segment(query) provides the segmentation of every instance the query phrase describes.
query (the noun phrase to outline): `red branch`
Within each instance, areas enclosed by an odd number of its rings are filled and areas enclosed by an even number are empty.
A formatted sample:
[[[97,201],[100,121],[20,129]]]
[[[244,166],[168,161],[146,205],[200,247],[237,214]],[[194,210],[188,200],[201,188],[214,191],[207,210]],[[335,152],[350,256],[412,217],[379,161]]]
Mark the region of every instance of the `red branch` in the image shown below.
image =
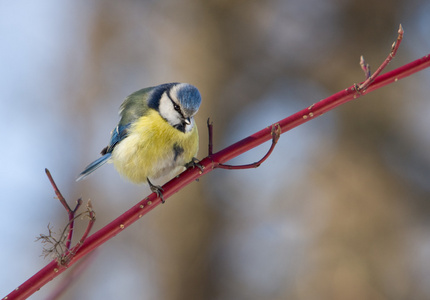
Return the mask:
[[[86,229],[84,233],[79,241],[72,249],[68,248],[69,252],[68,250],[61,258],[60,262],[62,266],[68,267],[71,260],[75,255],[77,251],[81,248],[83,244],[86,240],[89,234],[90,233],[96,219],[95,213],[93,209],[92,210],[92,205],[90,200],[88,200],[87,207],[87,212],[85,213],[88,213],[89,221]]]
[[[68,228],[69,226],[68,233],[68,234],[65,245],[68,250],[70,249],[72,238],[73,237],[74,225],[75,215],[82,203],[82,199],[80,197],[77,201],[77,205],[76,203],[75,209],[72,210],[65,199],[61,193],[52,177],[52,176],[49,170],[45,168],[45,172],[57,196],[57,197],[66,210],[68,214],[69,219]]]
[[[61,282],[58,283],[53,291],[45,300],[55,300],[60,298],[66,291],[75,281],[75,280],[79,279],[83,272],[89,267],[96,256],[96,252],[92,252],[86,256],[81,260],[72,268],[67,272],[66,276],[61,279]]]
[[[76,218],[84,214],[83,213],[76,215],[76,213],[80,207],[82,203],[82,199],[80,197],[77,201],[76,207],[72,210],[58,188],[49,170],[45,168],[45,172],[59,200],[66,210],[69,218],[67,240],[66,238],[65,247],[66,251],[63,253],[58,253],[58,261],[61,266],[67,267],[69,262],[80,248],[85,241],[90,232],[92,228],[96,218],[95,213],[92,208],[90,199],[87,204],[87,211],[84,213],[88,214],[89,222],[85,231],[83,235],[77,244],[70,250],[73,234],[74,226],[74,222]],[[60,241],[63,240],[61,236]]]
[[[298,112],[265,128],[242,140],[218,152],[211,154],[198,163],[203,167],[203,171],[197,168],[189,168],[177,177],[166,183],[163,187],[163,195],[166,199],[200,177],[212,171],[220,165],[269,140],[273,139],[272,128],[279,126],[282,134],[329,111],[340,105],[357,98],[382,87],[390,84],[410,75],[418,72],[430,66],[430,54],[408,64],[377,77],[363,90],[357,91],[357,86],[353,85]],[[153,193],[101,229],[88,237],[84,243],[80,245],[75,254],[68,263],[68,267],[73,265],[86,255],[108,240],[112,238],[160,204],[162,200]],[[30,296],[48,282],[66,270],[66,267],[58,264],[57,260],[54,260],[8,295],[6,299],[24,299]],[[210,150],[213,145],[209,145]]]
[[[385,60],[371,76],[370,73],[370,66],[364,61],[364,57],[362,55],[360,58],[360,65],[363,70],[364,71],[366,76],[366,80],[362,83],[360,85],[356,86],[357,91],[361,92],[367,89],[367,88],[382,71],[391,61],[395,56],[402,40],[403,38],[404,31],[402,25],[400,24],[398,32],[398,36],[396,41],[393,43],[391,51]]]
[[[271,133],[272,137],[272,142],[271,146],[266,154],[258,161],[250,164],[244,165],[233,165],[219,164],[218,163],[217,168],[233,170],[244,169],[256,168],[258,167],[270,156],[274,149],[280,137],[281,133],[281,129],[279,125],[280,124],[273,124],[272,127]],[[209,144],[212,144],[212,126],[210,126],[209,129],[209,135],[210,137]],[[210,152],[209,152],[209,156],[210,156],[214,153]]]

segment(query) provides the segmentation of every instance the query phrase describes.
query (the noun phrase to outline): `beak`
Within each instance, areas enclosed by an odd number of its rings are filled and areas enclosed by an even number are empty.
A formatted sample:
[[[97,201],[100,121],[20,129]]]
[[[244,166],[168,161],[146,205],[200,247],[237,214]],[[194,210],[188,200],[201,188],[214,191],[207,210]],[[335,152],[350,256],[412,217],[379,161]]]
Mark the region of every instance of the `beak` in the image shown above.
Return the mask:
[[[187,125],[190,125],[191,123],[191,118],[189,117],[184,119],[184,123]]]

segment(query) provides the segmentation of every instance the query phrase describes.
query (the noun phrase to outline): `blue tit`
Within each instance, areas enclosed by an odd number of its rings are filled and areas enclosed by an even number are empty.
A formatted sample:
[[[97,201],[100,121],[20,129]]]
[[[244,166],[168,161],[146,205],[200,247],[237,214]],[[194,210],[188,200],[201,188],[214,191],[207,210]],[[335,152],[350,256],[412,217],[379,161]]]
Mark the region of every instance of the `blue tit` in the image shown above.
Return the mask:
[[[128,96],[120,107],[120,122],[112,132],[109,144],[101,152],[102,156],[87,166],[77,179],[78,182],[106,163],[111,162],[120,174],[134,183],[148,182],[152,190],[160,195],[159,187],[154,186],[149,179],[158,179],[163,176],[174,176],[185,169],[185,165],[192,161],[198,152],[198,131],[193,117],[197,112],[201,103],[201,96],[197,88],[189,84],[183,83],[169,83],[152,87],[144,88]]]

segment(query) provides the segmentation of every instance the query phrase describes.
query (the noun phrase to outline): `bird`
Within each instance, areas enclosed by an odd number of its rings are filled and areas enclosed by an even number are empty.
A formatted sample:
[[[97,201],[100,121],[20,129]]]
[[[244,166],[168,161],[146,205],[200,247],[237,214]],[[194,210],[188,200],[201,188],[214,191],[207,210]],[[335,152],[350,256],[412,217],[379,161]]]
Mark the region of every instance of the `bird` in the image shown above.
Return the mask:
[[[119,110],[120,120],[118,124],[111,133],[110,143],[100,152],[102,156],[91,163],[80,173],[76,181],[80,181],[106,163],[112,163],[117,171],[124,177],[134,183],[148,183],[152,191],[158,195],[164,204],[161,187],[155,185],[150,181],[166,176],[175,176],[190,164],[195,166],[199,139],[197,127],[194,118],[199,109],[201,102],[201,95],[198,89],[191,84],[174,82],[145,88],[137,91],[128,96],[121,105]]]

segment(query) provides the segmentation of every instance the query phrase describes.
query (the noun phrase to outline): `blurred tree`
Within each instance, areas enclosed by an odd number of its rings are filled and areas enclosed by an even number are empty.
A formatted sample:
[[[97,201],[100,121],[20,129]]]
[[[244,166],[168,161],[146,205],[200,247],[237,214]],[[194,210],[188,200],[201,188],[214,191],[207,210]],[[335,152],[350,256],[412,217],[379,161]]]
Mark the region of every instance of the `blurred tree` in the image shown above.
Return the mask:
[[[313,145],[315,151],[308,155],[309,164],[301,166],[307,175],[292,190],[290,185],[284,185],[282,177],[277,178],[274,203],[260,219],[249,216],[253,202],[242,192],[252,186],[234,186],[244,173],[231,174],[232,184],[226,185],[212,176],[182,191],[145,221],[146,231],[130,230],[121,239],[121,243],[133,245],[133,251],[149,254],[137,267],[154,275],[157,289],[154,293],[161,299],[381,299],[424,298],[429,295],[422,282],[415,279],[419,271],[409,264],[411,247],[407,243],[411,230],[424,219],[430,207],[422,200],[428,198],[428,191],[412,189],[406,178],[395,173],[387,160],[387,152],[397,160],[403,159],[389,145],[409,145],[402,148],[404,156],[415,156],[414,145],[401,130],[402,109],[413,92],[406,87],[413,82],[409,80],[394,87],[369,95],[358,103],[346,105],[335,112],[337,138],[334,145]],[[247,108],[266,100],[274,90],[301,82],[304,86],[319,81],[328,95],[364,78],[357,61],[362,53],[375,69],[389,50],[399,23],[407,22],[422,2],[382,1],[275,1],[161,1],[107,1],[94,3],[88,29],[88,49],[83,49],[85,71],[73,87],[77,115],[82,116],[82,165],[93,158],[92,141],[96,135],[107,140],[108,135],[98,131],[100,126],[113,127],[116,120],[102,121],[107,111],[119,106],[121,98],[138,88],[170,81],[183,81],[195,84],[203,94],[203,106],[197,117],[201,140],[199,157],[205,157],[207,141],[205,121],[208,116],[215,122],[215,147],[223,147],[235,120]],[[237,251],[244,235],[254,235],[253,229],[271,219],[288,218],[290,209],[306,221],[299,222],[304,228],[289,228],[309,241],[299,254],[292,248],[273,256],[256,255],[249,249]],[[96,199],[108,199],[112,190],[88,183],[78,192]],[[98,204],[98,220],[108,219],[119,212]],[[285,261],[297,261],[294,269],[281,271],[282,277],[275,280],[277,268],[285,266]],[[303,108],[319,99],[296,99]],[[263,263],[275,271],[267,275],[257,267]],[[131,192],[122,197],[143,197],[143,193]],[[402,47],[399,61],[410,60]],[[261,241],[254,238],[249,248],[257,247]],[[263,177],[271,171],[257,171],[253,174]],[[260,117],[258,113],[250,118],[249,123]],[[237,211],[230,202],[240,203]],[[227,193],[210,192],[220,188]],[[283,234],[274,237],[282,242]],[[81,4],[77,11],[86,9]]]

